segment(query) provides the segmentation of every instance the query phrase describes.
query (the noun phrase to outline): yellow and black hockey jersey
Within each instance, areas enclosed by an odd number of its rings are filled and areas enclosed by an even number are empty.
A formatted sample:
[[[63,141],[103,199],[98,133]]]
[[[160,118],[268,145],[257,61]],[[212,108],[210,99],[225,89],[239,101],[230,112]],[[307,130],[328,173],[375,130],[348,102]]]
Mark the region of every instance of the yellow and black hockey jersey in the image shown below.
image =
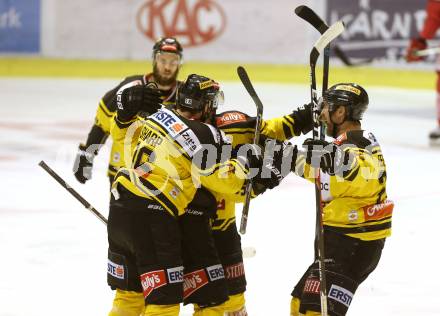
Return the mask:
[[[137,143],[133,151],[131,165],[126,168],[121,168],[116,174],[113,186],[122,185],[136,195],[155,200],[161,204],[167,211],[175,216],[182,215],[186,206],[193,198],[197,189],[201,185],[220,194],[234,194],[242,188],[247,172],[247,168],[239,158],[230,159],[221,153],[229,146],[223,133],[210,125],[186,119],[173,110],[163,108],[143,121],[137,120],[142,126]],[[122,144],[126,136],[131,122],[126,123],[118,121],[116,116],[111,130],[113,139]],[[136,144],[132,140],[137,138],[128,139],[127,144]],[[132,130],[136,133],[140,128],[132,126]]]
[[[216,115],[215,122],[216,126],[222,130],[231,141],[234,147],[244,144],[252,143],[255,130],[256,118],[239,111],[227,111]],[[282,141],[301,135],[301,122],[297,122],[293,113],[281,117],[262,121],[261,134],[268,137]],[[219,194],[218,192],[210,191],[215,195],[218,204],[217,213],[217,218],[213,221],[212,226],[213,230],[226,230],[231,224],[235,224],[235,203],[243,201],[244,195],[244,187],[240,196],[234,195]]]
[[[104,144],[107,138],[110,133],[111,123],[116,112],[117,108],[117,99],[116,101],[117,92],[128,87],[136,85],[145,85],[152,81],[152,73],[145,75],[134,75],[126,78],[114,88],[105,94],[100,101],[96,112],[94,125],[89,133],[86,146],[90,146],[92,144]],[[108,169],[108,176],[114,176],[116,172],[123,165],[123,158],[124,151],[118,142],[113,141],[110,158]],[[176,82],[176,84],[170,89],[166,91],[162,91],[163,104],[165,105],[174,104],[177,87],[180,82]]]
[[[339,136],[334,142],[353,158],[342,174],[331,175],[320,171],[321,198],[323,205],[323,228],[363,240],[374,240],[388,237],[391,233],[391,226],[392,214],[394,205],[392,201],[387,200],[386,185],[386,167],[380,146],[373,134],[362,130],[356,130],[347,132]],[[315,170],[305,162],[304,155],[298,155],[295,172],[311,181],[315,181]]]

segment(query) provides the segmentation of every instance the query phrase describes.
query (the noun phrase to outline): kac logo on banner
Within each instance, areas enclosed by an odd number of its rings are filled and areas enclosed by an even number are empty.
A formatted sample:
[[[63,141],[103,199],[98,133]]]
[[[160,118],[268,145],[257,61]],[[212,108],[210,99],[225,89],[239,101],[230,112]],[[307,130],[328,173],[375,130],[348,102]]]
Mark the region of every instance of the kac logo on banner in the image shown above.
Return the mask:
[[[36,53],[40,51],[40,0],[0,0],[0,52],[15,53]]]
[[[163,36],[178,37],[184,46],[189,47],[202,45],[213,40],[221,35],[224,30],[226,23],[226,16],[221,6],[214,0],[149,0],[141,6],[137,14],[137,25],[139,30],[147,37],[154,41]]]

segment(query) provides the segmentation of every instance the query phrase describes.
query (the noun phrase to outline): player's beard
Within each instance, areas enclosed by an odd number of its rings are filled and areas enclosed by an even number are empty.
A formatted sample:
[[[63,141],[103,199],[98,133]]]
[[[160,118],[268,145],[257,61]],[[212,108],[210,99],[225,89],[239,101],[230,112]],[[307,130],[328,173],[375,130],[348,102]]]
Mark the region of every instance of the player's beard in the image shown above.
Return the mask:
[[[154,64],[153,69],[153,74],[155,82],[159,85],[165,86],[169,86],[174,84],[177,78],[179,72],[179,68],[176,69],[175,73],[168,78],[163,77],[159,72],[159,71],[156,64]]]

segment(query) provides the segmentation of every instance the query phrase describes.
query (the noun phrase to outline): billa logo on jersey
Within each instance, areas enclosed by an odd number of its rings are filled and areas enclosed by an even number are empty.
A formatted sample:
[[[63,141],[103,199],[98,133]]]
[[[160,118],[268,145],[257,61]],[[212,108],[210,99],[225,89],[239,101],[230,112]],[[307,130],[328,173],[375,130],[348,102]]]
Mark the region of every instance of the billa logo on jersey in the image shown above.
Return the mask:
[[[218,126],[222,126],[239,122],[243,122],[247,120],[246,119],[245,115],[239,112],[227,112],[229,113],[225,113],[221,116],[216,118],[216,125]]]
[[[312,278],[308,278],[305,283],[303,291],[306,293],[319,294],[320,292],[320,283],[319,279]]]
[[[376,204],[372,206],[368,206],[363,208],[365,219],[366,220],[379,220],[391,216],[393,211],[394,205],[393,201],[389,200],[385,200],[385,201],[379,204]]]
[[[208,284],[208,278],[205,271],[201,269],[184,275],[183,288],[184,294],[184,298],[186,298],[199,289],[205,285]]]
[[[139,9],[137,13],[137,27],[144,35],[154,41],[160,37],[178,37],[183,46],[189,47],[202,45],[213,40],[221,35],[224,30],[226,23],[226,17],[224,12],[218,1],[212,0],[148,0]]]
[[[120,265],[115,263],[110,260],[108,260],[108,268],[107,272],[112,276],[119,279],[124,279],[124,274],[125,276],[124,270],[124,266]]]
[[[155,289],[159,288],[167,284],[165,272],[164,270],[156,270],[158,271],[153,271],[146,273],[145,273],[140,276],[141,280],[141,284],[143,289],[143,294],[144,298],[147,298],[150,293]]]

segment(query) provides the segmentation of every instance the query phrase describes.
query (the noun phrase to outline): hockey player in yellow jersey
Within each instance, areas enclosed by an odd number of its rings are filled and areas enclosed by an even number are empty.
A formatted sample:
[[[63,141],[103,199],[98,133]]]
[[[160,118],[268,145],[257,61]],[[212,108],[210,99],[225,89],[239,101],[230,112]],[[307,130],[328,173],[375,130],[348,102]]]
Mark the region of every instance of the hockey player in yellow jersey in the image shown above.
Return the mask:
[[[211,110],[219,95],[216,83],[202,76],[190,75],[184,85],[180,88],[176,110],[162,109],[145,119],[133,157],[133,162],[130,168],[123,168],[116,174],[113,186],[108,228],[109,238],[109,286],[118,289],[111,315],[122,315],[120,308],[127,308],[127,298],[133,295],[133,302],[137,301],[138,293],[142,292],[146,302],[145,315],[178,315],[179,304],[183,299],[183,273],[181,243],[182,236],[177,221],[196,194],[196,188],[200,185],[224,194],[234,194],[242,188],[247,171],[247,159],[234,158],[226,160],[220,159],[222,146],[226,144],[224,136],[220,131],[209,125],[200,123]],[[126,110],[122,105],[115,120],[121,132],[132,119],[123,115]],[[209,267],[209,278],[213,281],[224,279],[224,273],[221,265]],[[215,149],[214,160],[205,158],[203,144],[209,144],[208,148]],[[192,90],[196,89],[197,94],[185,93],[190,85]],[[125,304],[119,304],[119,297],[125,298]]]
[[[320,122],[325,126],[327,135],[336,139],[331,143],[319,140],[307,139],[303,145],[307,150],[303,152],[295,147],[289,147],[297,154],[291,169],[301,176],[315,182],[316,168],[320,169],[320,189],[323,213],[324,241],[328,312],[332,316],[340,316],[346,314],[357,288],[376,267],[380,259],[386,236],[390,236],[393,203],[387,199],[386,186],[386,168],[380,146],[373,134],[362,129],[361,120],[369,102],[367,92],[359,85],[352,83],[341,83],[333,86],[324,93]],[[308,315],[320,315],[320,286],[318,264],[316,260],[309,267],[292,292],[291,316]],[[315,240],[315,254],[317,245]]]
[[[117,110],[117,102],[118,92],[128,87],[136,85],[145,86],[151,83],[155,83],[161,93],[160,96],[164,105],[174,104],[175,100],[175,95],[178,84],[177,78],[182,61],[182,47],[176,39],[171,37],[160,38],[154,45],[152,54],[153,68],[153,72],[143,75],[135,75],[127,77],[115,87],[106,93],[100,101],[96,112],[95,121],[89,133],[85,144],[80,144],[73,169],[75,177],[79,182],[84,183],[91,178],[94,158],[98,153],[100,149],[106,141],[110,133],[111,122]],[[120,167],[124,165],[123,146],[119,143],[113,141],[112,145],[108,170],[108,174],[111,183],[115,174]]]
[[[246,316],[245,301],[246,281],[245,270],[241,248],[241,239],[237,230],[235,212],[237,200],[235,196],[230,196],[223,194],[215,194],[218,203],[216,216],[212,221],[212,225],[213,235],[219,255],[225,271],[225,276],[228,282],[228,287],[230,299],[226,304],[226,310],[229,311],[229,316]],[[283,141],[302,134],[307,134],[313,127],[311,105],[307,104],[293,111],[292,113],[273,119],[263,120],[261,130],[262,139],[269,138]],[[233,110],[217,114],[213,123],[225,133],[232,141],[233,147],[236,148],[241,145],[252,143],[255,129],[256,118],[239,111]],[[261,189],[253,193],[262,193],[262,190],[272,187],[264,186],[260,186]],[[275,186],[277,182],[271,184]]]

